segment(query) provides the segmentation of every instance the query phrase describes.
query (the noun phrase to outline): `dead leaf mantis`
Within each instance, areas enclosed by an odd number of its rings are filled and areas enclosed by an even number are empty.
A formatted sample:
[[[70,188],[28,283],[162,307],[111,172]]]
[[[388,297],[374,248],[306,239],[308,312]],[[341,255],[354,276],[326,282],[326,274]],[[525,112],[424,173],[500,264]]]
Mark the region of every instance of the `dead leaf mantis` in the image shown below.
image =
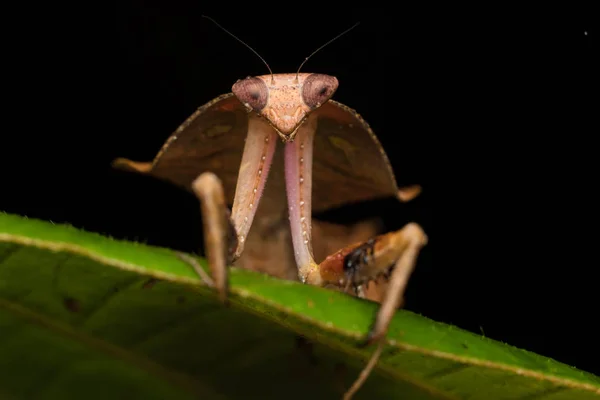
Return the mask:
[[[419,225],[411,222],[398,231],[378,235],[374,225],[368,222],[347,227],[313,221],[312,214],[345,204],[385,197],[408,201],[420,194],[420,186],[399,189],[386,154],[368,124],[352,109],[331,99],[339,85],[336,77],[322,74],[298,72],[310,56],[305,59],[296,73],[274,74],[266,62],[251,48],[213,20],[216,24],[259,56],[269,70],[270,74],[237,80],[230,93],[219,96],[201,107],[170,136],[152,162],[137,162],[122,158],[115,160],[113,166],[152,175],[192,191],[200,201],[206,251],[211,277],[195,266],[203,281],[216,289],[221,300],[227,301],[227,266],[231,265],[263,272],[285,279],[297,279],[306,284],[332,287],[346,291],[351,287],[358,296],[381,302],[380,308],[365,343],[379,342],[378,346],[362,373],[345,395],[347,400],[358,390],[377,362],[391,318],[402,302],[403,294],[421,248],[427,243],[427,237]],[[356,26],[356,24],[319,48],[314,53]],[[378,285],[367,285],[374,280]]]

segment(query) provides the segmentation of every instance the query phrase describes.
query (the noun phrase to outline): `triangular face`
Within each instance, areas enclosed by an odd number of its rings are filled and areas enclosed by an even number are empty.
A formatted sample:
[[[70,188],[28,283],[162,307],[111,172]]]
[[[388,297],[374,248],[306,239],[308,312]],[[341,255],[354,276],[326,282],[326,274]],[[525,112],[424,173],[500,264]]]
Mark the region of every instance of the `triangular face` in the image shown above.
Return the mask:
[[[276,131],[284,142],[293,141],[298,128],[305,120],[310,112],[318,108],[329,100],[338,88],[338,81],[335,77],[323,74],[304,73],[300,74],[284,74],[266,75],[255,77],[250,77],[240,80],[233,85],[232,90],[235,95],[249,111],[253,111],[267,120]]]

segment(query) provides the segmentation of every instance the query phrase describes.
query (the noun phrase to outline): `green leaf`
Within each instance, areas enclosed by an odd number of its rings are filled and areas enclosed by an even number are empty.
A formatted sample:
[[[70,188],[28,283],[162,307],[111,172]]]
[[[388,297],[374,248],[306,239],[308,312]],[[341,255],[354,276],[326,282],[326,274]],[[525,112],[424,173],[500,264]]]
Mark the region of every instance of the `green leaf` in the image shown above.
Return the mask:
[[[107,238],[66,226],[0,213],[0,399],[74,399],[141,398],[146,399],[251,398],[272,399],[340,398],[358,374],[373,349],[356,346],[367,331],[378,305],[343,294],[234,268],[231,272],[231,306],[220,305],[212,291],[202,285],[193,270],[170,250]],[[391,322],[387,345],[376,370],[354,398],[447,399],[534,399],[555,400],[600,399],[600,378],[549,359],[401,310]]]

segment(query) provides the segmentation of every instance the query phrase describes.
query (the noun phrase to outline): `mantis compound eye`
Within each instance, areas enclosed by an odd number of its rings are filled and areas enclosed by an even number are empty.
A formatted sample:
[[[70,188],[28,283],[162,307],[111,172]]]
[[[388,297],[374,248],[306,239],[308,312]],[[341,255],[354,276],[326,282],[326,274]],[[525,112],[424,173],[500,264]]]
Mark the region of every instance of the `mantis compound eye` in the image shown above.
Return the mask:
[[[338,79],[332,76],[321,74],[310,74],[303,83],[302,96],[304,102],[309,108],[313,109],[317,108],[329,100],[338,88]]]
[[[237,82],[232,86],[232,91],[237,98],[244,104],[248,106],[258,113],[261,110],[266,106],[268,98],[268,89],[264,81],[259,78],[254,77],[250,77]]]

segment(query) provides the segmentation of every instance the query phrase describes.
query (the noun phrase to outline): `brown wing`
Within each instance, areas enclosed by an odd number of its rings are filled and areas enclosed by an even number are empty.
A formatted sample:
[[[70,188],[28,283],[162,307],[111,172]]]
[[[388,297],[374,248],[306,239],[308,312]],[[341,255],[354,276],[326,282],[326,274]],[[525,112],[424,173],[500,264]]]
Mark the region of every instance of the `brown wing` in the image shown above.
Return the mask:
[[[386,197],[398,197],[399,192],[393,171],[384,150],[368,124],[352,109],[338,102],[330,100],[314,112],[319,115],[318,125],[314,140],[313,167],[313,190],[312,203],[313,211],[317,212],[351,203]]]
[[[319,121],[314,141],[312,210],[317,212],[350,203],[385,197],[401,197],[388,159],[378,140],[366,122],[352,109],[340,103],[331,100],[313,112],[319,114]],[[190,191],[190,183],[201,173],[209,170],[217,173],[223,182],[227,201],[232,205],[248,124],[247,111],[232,92],[218,97],[202,106],[181,125],[167,140],[152,162],[137,162],[122,158],[116,159],[112,164],[117,168],[141,172],[171,182]]]
[[[122,158],[115,160],[112,165],[117,168],[131,170],[143,173],[168,181],[191,191],[190,185],[197,176],[204,171],[213,171],[222,179],[227,201],[232,205],[245,139],[247,134],[248,120],[247,113],[241,103],[231,92],[214,99],[201,107],[182,124],[167,140],[152,162],[136,162]]]

